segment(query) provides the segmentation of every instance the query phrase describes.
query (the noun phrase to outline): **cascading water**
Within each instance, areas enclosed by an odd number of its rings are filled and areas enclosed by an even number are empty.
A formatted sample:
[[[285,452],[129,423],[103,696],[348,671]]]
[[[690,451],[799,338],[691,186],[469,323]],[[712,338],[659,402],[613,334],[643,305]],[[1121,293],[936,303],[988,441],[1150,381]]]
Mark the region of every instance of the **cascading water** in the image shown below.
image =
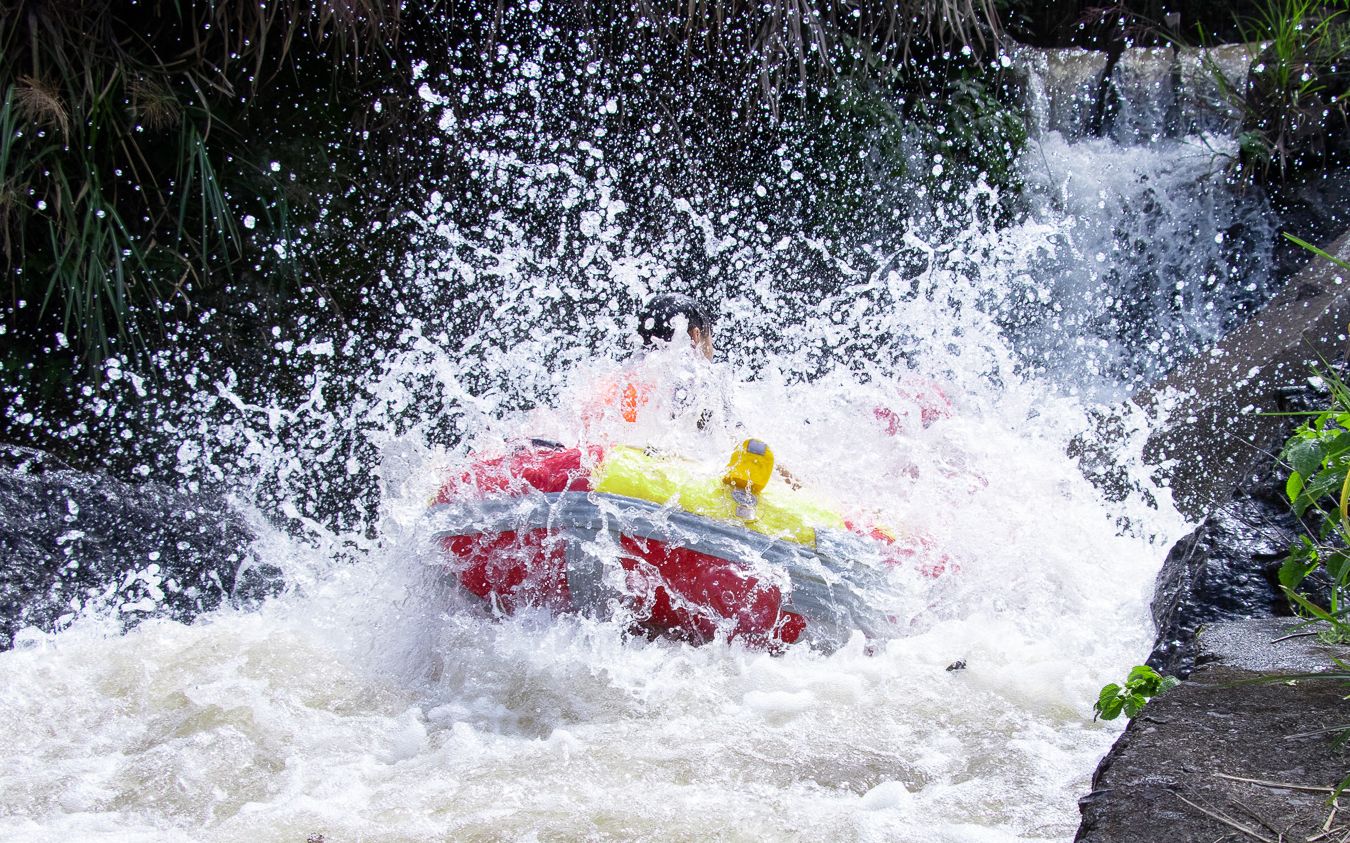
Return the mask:
[[[424,207],[428,258],[371,284],[402,322],[396,338],[380,345],[303,324],[276,330],[277,354],[310,368],[306,394],[262,403],[225,378],[172,414],[147,411],[155,436],[171,441],[185,487],[226,480],[259,534],[252,555],[283,572],[288,588],[254,610],[216,609],[187,624],[152,617],[122,634],[116,589],[70,614],[59,633],[27,628],[0,658],[0,834],[15,840],[837,839],[937,841],[1068,839],[1078,823],[1076,799],[1118,729],[1090,718],[1097,688],[1119,677],[1150,648],[1147,599],[1167,542],[1184,528],[1158,488],[1159,509],[1133,498],[1109,507],[1064,452],[1096,397],[1117,396],[1223,329],[1236,300],[1225,234],[1238,226],[1260,241],[1259,211],[1228,191],[1207,150],[1233,144],[1214,130],[1168,139],[1132,111],[1126,138],[1087,138],[1036,110],[1034,140],[1021,160],[1029,206],[1024,222],[1001,230],[974,221],[940,239],[917,226],[886,251],[867,254],[741,222],[764,188],[727,196],[654,194],[669,215],[665,238],[637,239],[625,228],[631,202],[605,158],[603,140],[539,136],[531,159],[477,140],[481,127],[456,124],[448,79],[427,79],[422,98],[444,113],[441,130],[502,208],[557,207],[553,236],[542,240],[506,210],[468,225],[446,195]],[[934,581],[898,573],[887,586],[906,633],[872,648],[859,636],[830,656],[798,647],[779,657],[733,644],[698,647],[626,636],[620,624],[528,612],[498,619],[451,587],[422,514],[444,473],[526,436],[574,437],[597,375],[630,351],[635,302],[672,286],[702,289],[718,316],[720,378],[745,419],[803,482],[837,504],[928,535],[958,568]],[[901,405],[913,371],[942,382],[957,411],[934,425],[887,433],[872,408]],[[377,480],[374,516],[321,517],[353,477]],[[508,99],[538,99],[543,67],[517,57]],[[1031,88],[1052,99],[1076,84],[1030,63]],[[676,270],[692,250],[708,269],[696,283]],[[785,180],[813,163],[783,152]],[[1126,466],[1141,443],[1123,442],[1118,456]],[[697,458],[725,459],[721,441]],[[599,115],[618,107],[600,94]]]
[[[1265,200],[1226,183],[1225,168],[1234,158],[1236,119],[1214,78],[1241,79],[1250,60],[1246,47],[1238,46],[1207,52],[1159,50],[1128,51],[1115,66],[1105,91],[1115,104],[1099,138],[1090,133],[1091,115],[1105,97],[1101,76],[1108,64],[1104,55],[1085,51],[1051,51],[1029,55],[1032,126],[1039,140],[1023,159],[1032,224],[1050,229],[1047,237],[1054,245],[1026,276],[1026,294],[1008,301],[1010,329],[1036,351],[1037,365],[1095,391],[1105,383],[1144,386],[1242,320],[1269,297],[1274,229]]]

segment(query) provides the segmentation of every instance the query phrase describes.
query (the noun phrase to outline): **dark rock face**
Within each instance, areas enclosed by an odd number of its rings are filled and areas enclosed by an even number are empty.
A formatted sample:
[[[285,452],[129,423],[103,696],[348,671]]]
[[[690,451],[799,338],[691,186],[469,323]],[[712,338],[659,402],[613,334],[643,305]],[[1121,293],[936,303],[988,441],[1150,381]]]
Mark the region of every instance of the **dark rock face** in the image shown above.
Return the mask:
[[[1250,474],[1248,481],[1229,502],[1219,507],[1190,534],[1172,547],[1159,573],[1151,608],[1158,635],[1148,663],[1161,673],[1183,677],[1190,673],[1194,660],[1194,641],[1200,626],[1221,621],[1289,615],[1288,602],[1278,588],[1278,571],[1292,543],[1296,540],[1298,525],[1283,491],[1283,478],[1274,467]]]
[[[88,603],[115,608],[128,626],[150,616],[186,620],[229,601],[256,601],[281,585],[279,570],[258,564],[248,548],[254,536],[220,498],[194,497],[161,484],[128,484],[109,477],[83,473],[61,466],[51,456],[30,449],[0,448],[0,650],[12,646],[15,634],[26,625],[49,630]]]
[[[1346,774],[1346,756],[1325,728],[1350,722],[1343,681],[1301,679],[1295,682],[1250,683],[1259,677],[1323,672],[1350,653],[1320,644],[1312,637],[1287,637],[1301,628],[1298,621],[1273,616],[1290,614],[1287,601],[1278,586],[1278,572],[1289,549],[1303,532],[1284,493],[1287,471],[1273,459],[1300,419],[1249,414],[1245,420],[1238,409],[1246,404],[1288,412],[1323,409],[1330,397],[1306,382],[1306,353],[1291,341],[1307,342],[1309,313],[1329,331],[1319,334],[1341,348],[1346,298],[1325,292],[1333,276],[1298,277],[1272,312],[1262,314],[1246,335],[1226,338],[1224,352],[1195,369],[1214,368],[1199,379],[1192,370],[1173,380],[1203,383],[1235,360],[1252,361],[1263,373],[1254,392],[1203,390],[1194,424],[1183,423],[1210,440],[1188,471],[1173,475],[1174,493],[1190,482],[1203,492],[1191,499],[1209,512],[1194,532],[1173,546],[1159,574],[1151,610],[1159,633],[1149,663],[1161,672],[1190,678],[1153,702],[1130,725],[1095,772],[1091,793],[1079,801],[1083,819],[1076,839],[1088,843],[1149,843],[1160,840],[1207,843],[1220,839],[1293,840],[1320,834],[1328,817],[1327,796]],[[1326,579],[1305,581],[1304,590],[1325,604]],[[1307,786],[1314,790],[1272,786],[1272,782]],[[1226,451],[1230,464],[1215,459]]]
[[[1289,633],[1293,621],[1268,619],[1225,623],[1204,631],[1198,666],[1189,680],[1153,701],[1130,724],[1094,774],[1091,793],[1079,800],[1082,820],[1076,839],[1082,843],[1211,843],[1219,839],[1303,840],[1320,832],[1330,810],[1326,803],[1331,790],[1346,775],[1346,751],[1335,746],[1335,734],[1318,730],[1348,722],[1344,681],[1320,680],[1233,685],[1260,676],[1323,671],[1346,648],[1329,648],[1308,637],[1276,641]],[[1240,833],[1215,814],[1250,829],[1260,837]],[[1298,790],[1269,784],[1280,783],[1327,790]]]
[[[1195,641],[1198,630],[1205,625],[1247,618],[1282,617],[1292,615],[1289,603],[1279,587],[1278,572],[1290,548],[1303,532],[1284,491],[1288,472],[1274,458],[1301,419],[1290,416],[1251,452],[1249,463],[1230,499],[1213,509],[1193,532],[1173,545],[1157,577],[1151,609],[1158,637],[1147,663],[1162,673],[1185,678],[1190,673],[1195,659]],[[1281,389],[1277,409],[1281,412],[1304,412],[1328,406],[1330,395],[1306,382]],[[1302,590],[1318,602],[1326,604],[1326,577],[1319,572],[1305,581]]]
[[[1342,168],[1323,173],[1312,173],[1273,192],[1272,205],[1278,216],[1281,229],[1294,234],[1306,242],[1324,244],[1328,243],[1345,230],[1350,217],[1350,170]],[[1283,238],[1278,238],[1274,245],[1275,266],[1273,283],[1277,284],[1284,279],[1291,278],[1313,259],[1305,249]]]

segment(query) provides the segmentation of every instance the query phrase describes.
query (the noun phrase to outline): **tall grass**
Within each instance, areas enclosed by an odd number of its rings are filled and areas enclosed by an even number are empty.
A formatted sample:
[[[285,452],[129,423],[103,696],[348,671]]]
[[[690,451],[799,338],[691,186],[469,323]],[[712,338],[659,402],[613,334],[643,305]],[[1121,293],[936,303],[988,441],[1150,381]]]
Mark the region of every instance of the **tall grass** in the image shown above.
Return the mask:
[[[1240,168],[1252,180],[1283,182],[1302,172],[1332,163],[1350,133],[1350,117],[1346,97],[1350,89],[1350,0],[1267,0],[1247,18],[1239,20],[1238,27],[1251,52],[1251,71],[1245,80],[1229,79],[1212,59],[1207,61],[1207,69],[1226,101],[1242,115]]]
[[[239,228],[240,205],[267,175],[248,172],[245,132],[259,91],[282,74],[299,75],[298,60],[330,66],[332,83],[358,72],[373,51],[385,51],[398,35],[399,5],[378,0],[323,0],[317,3],[165,0],[137,5],[98,3],[34,3],[0,0],[0,249],[12,303],[25,302],[31,323],[62,329],[91,360],[120,348],[134,351],[167,310],[190,305],[183,292],[194,284],[199,290],[230,276],[249,247]],[[284,209],[286,193],[274,184],[275,195],[263,204]]]

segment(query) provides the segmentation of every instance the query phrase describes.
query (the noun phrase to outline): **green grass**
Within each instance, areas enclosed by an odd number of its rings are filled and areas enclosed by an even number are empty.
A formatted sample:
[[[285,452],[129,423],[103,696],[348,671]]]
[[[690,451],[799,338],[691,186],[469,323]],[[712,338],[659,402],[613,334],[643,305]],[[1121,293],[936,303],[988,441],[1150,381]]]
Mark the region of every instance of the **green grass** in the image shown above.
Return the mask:
[[[1218,87],[1223,98],[1243,116],[1239,135],[1241,171],[1252,180],[1284,182],[1301,172],[1331,164],[1329,142],[1336,129],[1349,129],[1346,94],[1350,92],[1345,67],[1350,58],[1350,0],[1269,0],[1252,15],[1238,22],[1238,28],[1251,50],[1251,72],[1245,80],[1229,79],[1213,60],[1206,59],[1206,70]]]

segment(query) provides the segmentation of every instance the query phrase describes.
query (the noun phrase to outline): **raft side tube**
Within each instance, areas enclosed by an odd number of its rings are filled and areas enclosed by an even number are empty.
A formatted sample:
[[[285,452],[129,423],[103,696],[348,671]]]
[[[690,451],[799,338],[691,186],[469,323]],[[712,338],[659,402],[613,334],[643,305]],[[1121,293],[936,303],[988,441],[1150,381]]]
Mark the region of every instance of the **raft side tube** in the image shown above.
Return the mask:
[[[866,595],[884,582],[885,574],[877,550],[858,537],[821,530],[815,547],[778,539],[671,506],[619,495],[590,492],[553,492],[511,498],[435,504],[429,512],[435,539],[443,545],[456,537],[491,536],[544,529],[566,539],[565,563],[567,580],[574,608],[604,614],[604,607],[625,595],[613,588],[606,567],[615,563],[585,549],[603,536],[618,549],[622,537],[691,551],[727,562],[782,594],[781,610],[802,616],[806,621],[805,639],[826,652],[842,646],[856,629],[871,638],[886,638],[891,624],[885,614],[867,603]]]

